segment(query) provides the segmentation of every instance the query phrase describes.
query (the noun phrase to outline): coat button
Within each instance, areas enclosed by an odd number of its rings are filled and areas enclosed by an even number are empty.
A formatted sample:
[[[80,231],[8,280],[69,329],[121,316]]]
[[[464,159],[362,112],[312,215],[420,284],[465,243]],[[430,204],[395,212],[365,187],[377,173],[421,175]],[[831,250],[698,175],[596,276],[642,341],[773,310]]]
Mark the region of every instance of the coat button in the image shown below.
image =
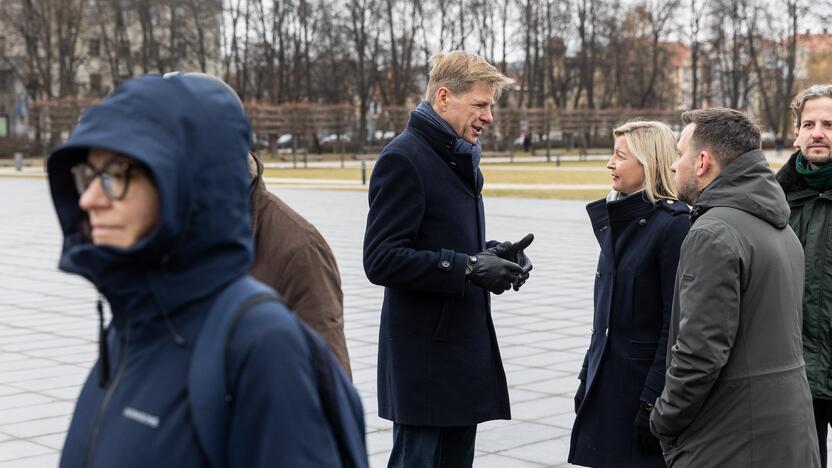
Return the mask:
[[[647,224],[647,220],[644,218],[643,218],[639,220],[638,223],[641,226],[645,226]]]
[[[441,266],[444,268],[449,268],[450,266],[450,262],[448,260],[444,260],[441,262]]]
[[[608,328],[605,328],[604,332],[605,336],[608,336],[609,332]]]
[[[669,204],[674,204],[674,200],[667,200],[666,202]]]
[[[596,278],[600,278],[601,276],[601,275],[600,271],[596,271]]]

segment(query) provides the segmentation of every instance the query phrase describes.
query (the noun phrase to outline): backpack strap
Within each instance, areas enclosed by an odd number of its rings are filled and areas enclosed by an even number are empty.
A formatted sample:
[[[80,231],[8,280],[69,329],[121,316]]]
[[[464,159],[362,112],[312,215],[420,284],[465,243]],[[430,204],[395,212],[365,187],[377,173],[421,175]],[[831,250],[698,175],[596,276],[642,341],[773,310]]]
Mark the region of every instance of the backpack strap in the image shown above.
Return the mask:
[[[220,468],[226,466],[226,443],[234,396],[231,391],[228,370],[228,350],[235,330],[247,311],[264,302],[277,302],[290,310],[274,291],[248,275],[231,283],[219,296],[204,323],[194,346],[188,380],[189,404],[198,442],[211,468]],[[315,380],[317,392],[325,418],[336,444],[343,468],[367,468],[363,415],[359,397],[350,383],[346,390],[342,388],[348,380],[332,357],[325,343],[302,320],[296,319],[311,355],[311,365]],[[348,412],[346,421],[341,416],[341,410]],[[339,393],[346,399],[339,402]]]
[[[228,387],[226,363],[226,349],[230,342],[230,338],[234,328],[247,310],[264,301],[281,301],[273,290],[246,275],[230,283],[220,294],[209,312],[195,343],[191,358],[188,379],[188,396],[191,416],[198,440],[203,452],[212,468],[218,468],[226,466],[226,449],[227,433],[232,396]]]
[[[303,334],[311,354],[313,368],[316,379],[317,391],[324,415],[335,441],[343,468],[354,468],[355,464],[351,455],[350,444],[344,437],[338,407],[338,401],[331,361],[328,354],[329,352],[305,323],[300,323]]]

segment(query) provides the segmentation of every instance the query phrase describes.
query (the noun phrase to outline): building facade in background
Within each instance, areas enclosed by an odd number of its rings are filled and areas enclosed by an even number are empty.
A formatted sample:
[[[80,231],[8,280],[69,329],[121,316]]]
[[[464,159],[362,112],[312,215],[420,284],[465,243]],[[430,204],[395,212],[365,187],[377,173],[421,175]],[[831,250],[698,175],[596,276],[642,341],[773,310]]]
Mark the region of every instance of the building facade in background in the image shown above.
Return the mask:
[[[222,72],[222,38],[221,34],[222,8],[220,0],[184,0],[173,2],[158,0],[4,0],[0,15],[0,138],[33,138],[36,130],[30,118],[33,102],[58,98],[99,98],[108,94],[123,81],[140,74],[197,71],[218,75]]]

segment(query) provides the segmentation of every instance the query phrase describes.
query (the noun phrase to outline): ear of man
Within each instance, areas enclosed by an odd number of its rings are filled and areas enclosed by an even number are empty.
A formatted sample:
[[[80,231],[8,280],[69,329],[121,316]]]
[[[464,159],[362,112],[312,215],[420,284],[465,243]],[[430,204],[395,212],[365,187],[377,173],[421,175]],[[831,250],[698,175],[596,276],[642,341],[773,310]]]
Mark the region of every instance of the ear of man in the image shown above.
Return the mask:
[[[709,150],[704,149],[699,152],[696,171],[697,177],[708,179],[713,179],[722,171],[716,159]]]
[[[438,110],[444,112],[447,110],[447,106],[449,95],[449,89],[445,87],[441,87],[437,89],[435,97],[435,105]]]

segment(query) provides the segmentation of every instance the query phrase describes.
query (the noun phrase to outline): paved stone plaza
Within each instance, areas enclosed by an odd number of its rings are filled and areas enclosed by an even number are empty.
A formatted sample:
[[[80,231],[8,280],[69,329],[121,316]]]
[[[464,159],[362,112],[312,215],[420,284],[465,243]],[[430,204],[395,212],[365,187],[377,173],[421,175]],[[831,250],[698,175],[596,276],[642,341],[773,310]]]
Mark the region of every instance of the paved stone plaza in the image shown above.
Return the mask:
[[[591,323],[591,294],[598,249],[585,214],[584,202],[495,198],[486,199],[488,238],[514,241],[533,231],[537,240],[527,251],[534,264],[531,278],[518,294],[512,291],[493,297],[493,314],[510,389],[513,421],[494,421],[479,426],[475,467],[519,467],[566,466],[576,378],[588,342]],[[56,271],[61,238],[45,179],[0,178],[0,276],[2,283],[0,298],[0,467],[55,467],[77,393],[97,353],[96,291],[83,280]],[[306,190],[272,187],[281,197],[318,227],[335,252],[343,280],[346,332],[355,381],[363,399],[366,416],[368,448],[373,468],[384,467],[392,442],[391,423],[378,418],[376,408],[376,355],[382,288],[370,284],[362,271],[361,252],[366,210],[366,192]]]

